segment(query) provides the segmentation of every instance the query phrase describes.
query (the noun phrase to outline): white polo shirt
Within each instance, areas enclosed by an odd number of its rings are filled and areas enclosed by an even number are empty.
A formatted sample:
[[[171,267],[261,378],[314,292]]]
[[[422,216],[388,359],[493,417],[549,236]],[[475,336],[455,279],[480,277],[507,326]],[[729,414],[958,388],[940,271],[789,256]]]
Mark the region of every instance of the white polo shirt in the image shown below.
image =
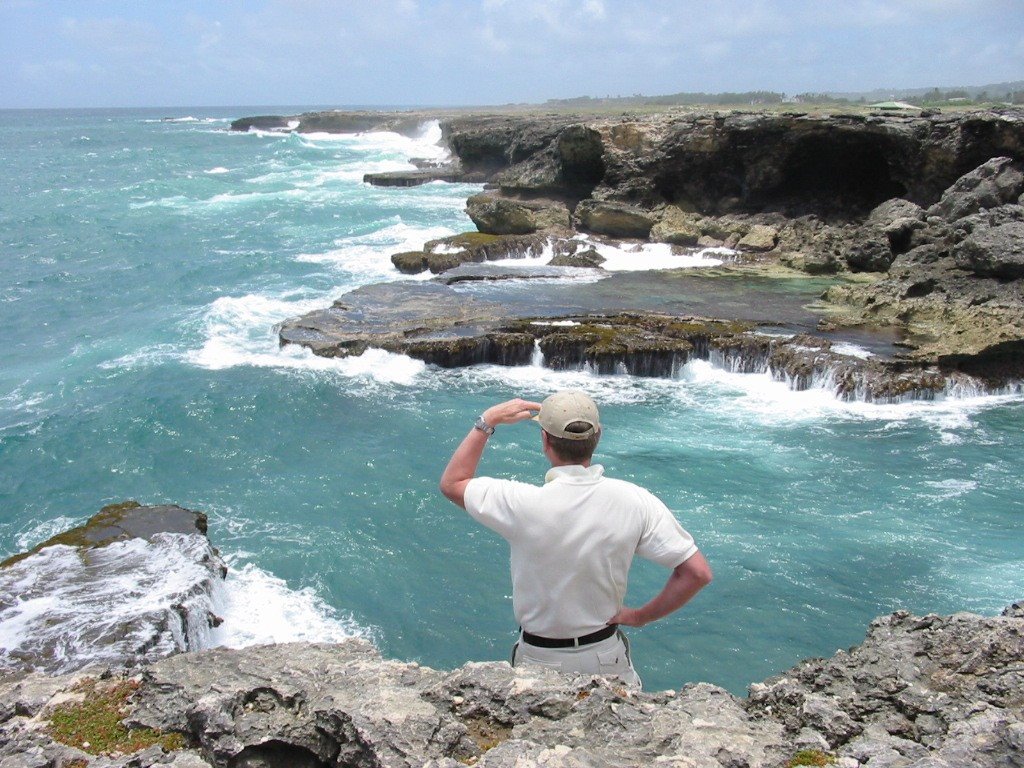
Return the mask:
[[[698,551],[691,535],[683,529],[667,507],[654,495],[633,483],[604,477],[602,465],[571,465],[549,469],[542,487],[520,482],[482,477],[469,481],[463,500],[470,515],[505,538],[510,543],[514,615],[525,631],[551,638],[578,637],[602,629],[623,604],[630,565],[634,554],[673,569]]]

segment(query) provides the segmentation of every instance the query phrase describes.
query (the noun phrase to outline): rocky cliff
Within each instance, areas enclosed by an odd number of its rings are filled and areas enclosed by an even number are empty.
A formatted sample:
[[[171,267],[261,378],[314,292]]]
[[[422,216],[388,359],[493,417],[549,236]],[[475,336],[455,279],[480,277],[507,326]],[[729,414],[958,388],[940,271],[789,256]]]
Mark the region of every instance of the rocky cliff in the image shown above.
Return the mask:
[[[577,234],[636,242],[664,243],[681,250],[723,246],[736,252],[735,273],[756,275],[779,270],[837,278],[820,307],[823,328],[889,329],[899,335],[900,349],[891,356],[897,378],[916,368],[920,384],[876,387],[880,393],[933,393],[963,386],[996,389],[1024,380],[1024,259],[1020,244],[1024,235],[1024,111],[1010,110],[918,115],[707,112],[684,110],[653,114],[474,113],[314,113],[275,120],[298,131],[396,130],[411,133],[426,120],[439,120],[452,162],[436,167],[367,177],[369,183],[409,185],[434,179],[486,181],[485,190],[467,200],[467,211],[479,231],[392,256],[397,270],[412,273],[430,270],[448,284],[467,279],[498,279],[495,273],[461,264],[551,252],[553,272],[534,271],[533,278],[565,276],[563,265],[601,270],[601,257],[581,247]],[[448,338],[465,335],[460,320],[456,332],[444,332],[436,322],[422,324],[400,344],[364,334],[352,350],[380,344],[443,365],[524,360],[531,340],[487,326],[475,343]],[[346,354],[343,345],[318,341],[337,327],[334,308],[284,324],[281,342],[305,344],[321,354]],[[859,383],[878,376],[840,373],[839,395],[872,391]],[[807,382],[790,364],[769,366],[777,376]],[[234,129],[273,125],[274,117],[239,120]],[[702,315],[727,322],[742,318],[725,308]],[[834,367],[819,356],[814,375],[833,375]],[[663,361],[649,370],[673,370],[672,361]],[[756,281],[750,281],[751,301],[758,303]],[[863,367],[854,361],[838,361],[844,369]],[[768,315],[755,321],[786,326]],[[938,385],[935,371],[947,378]]]
[[[917,617],[901,611],[874,621],[863,644],[829,658],[806,661],[779,676],[753,686],[746,700],[707,684],[693,684],[676,691],[645,693],[627,690],[612,679],[567,676],[541,669],[512,668],[506,663],[472,663],[450,672],[383,659],[366,642],[353,640],[338,645],[292,644],[180,654],[136,670],[127,689],[118,671],[51,677],[35,675],[0,680],[0,767],[80,766],[139,768],[162,765],[196,768],[324,768],[328,766],[517,766],[745,766],[749,768],[809,765],[930,768],[1020,766],[1024,752],[1024,610],[1017,604],[993,619],[969,614]],[[94,702],[124,690],[118,714],[127,726],[117,741],[99,741],[90,728]],[[101,745],[121,750],[132,734],[148,734],[153,745],[134,754],[97,756]]]

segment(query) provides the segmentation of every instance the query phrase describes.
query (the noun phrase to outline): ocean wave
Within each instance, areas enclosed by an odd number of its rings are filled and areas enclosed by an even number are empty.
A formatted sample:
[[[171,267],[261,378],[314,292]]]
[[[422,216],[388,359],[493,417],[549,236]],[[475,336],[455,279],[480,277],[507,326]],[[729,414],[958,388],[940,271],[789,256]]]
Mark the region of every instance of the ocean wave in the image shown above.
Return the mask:
[[[356,635],[372,640],[374,632],[332,609],[312,588],[291,589],[284,581],[251,563],[235,566],[239,556],[227,558],[232,567],[222,582],[215,564],[208,563],[210,544],[199,534],[155,534],[150,540],[135,538],[93,549],[85,559],[77,548],[61,545],[48,547],[0,572],[0,587],[12,598],[0,601],[0,668],[18,669],[20,652],[45,659],[45,668],[56,673],[70,672],[91,663],[121,664],[127,660],[156,659],[176,652],[222,646],[237,648],[255,644],[300,641],[337,642]],[[65,528],[71,520],[55,517],[32,534]],[[217,628],[210,627],[210,613],[223,620]]]
[[[72,671],[90,662],[115,663],[138,657],[140,647],[147,658],[157,658],[177,651],[209,645],[205,636],[208,632],[201,585],[210,581],[212,571],[203,558],[210,551],[205,536],[157,533],[151,540],[137,539],[116,542],[90,551],[88,559],[82,557],[78,548],[59,545],[48,547],[0,572],[1,592],[14,598],[0,603],[0,666],[9,666],[19,650],[45,659],[47,669],[56,672]],[[186,612],[191,618],[183,632],[183,618],[176,607],[184,600],[195,604]]]
[[[275,326],[283,320],[323,307],[327,302],[322,298],[294,300],[255,295],[240,297],[220,297],[207,309],[203,323],[205,340],[200,348],[187,352],[184,359],[191,364],[211,371],[241,366],[273,368],[295,371],[325,372],[353,379],[361,379],[370,384],[412,385],[426,366],[420,361],[376,349],[367,350],[363,355],[343,358],[328,358],[315,355],[308,349],[294,345],[280,347]]]
[[[19,551],[27,551],[58,534],[68,530],[83,522],[67,516],[58,516],[51,519],[34,521],[17,533],[15,537],[15,542]]]
[[[103,370],[115,370],[122,369],[129,370],[150,367],[164,364],[181,358],[181,351],[179,346],[171,344],[158,344],[145,347],[110,360],[99,363],[98,367]]]
[[[226,123],[231,122],[231,118],[218,118],[208,117],[202,118],[189,115],[191,116],[155,118],[144,119],[140,122],[147,123],[198,123],[207,124]]]
[[[601,266],[607,272],[630,271],[648,271],[719,266],[735,252],[722,248],[695,248],[679,254],[677,248],[665,243],[643,243],[632,245],[621,245],[602,242],[583,236],[576,237],[587,246],[595,249],[606,260]]]
[[[406,224],[395,216],[393,223],[369,233],[342,238],[336,241],[337,247],[325,252],[298,254],[295,261],[329,265],[348,272],[361,283],[382,280],[409,279],[427,279],[434,276],[428,273],[412,276],[401,275],[394,267],[390,260],[390,254],[405,251],[420,250],[425,242],[455,234],[452,229],[442,226],[422,226]]]
[[[506,387],[511,395],[535,398],[561,389],[578,388],[591,392],[599,402],[618,404],[674,401],[680,405],[705,411],[714,416],[748,425],[752,422],[768,426],[837,421],[875,422],[887,428],[910,422],[922,423],[936,430],[943,441],[975,426],[972,416],[986,409],[1024,400],[1022,394],[962,395],[952,394],[929,401],[921,400],[889,404],[842,400],[829,388],[821,386],[799,391],[765,373],[736,373],[714,366],[710,361],[692,360],[684,365],[676,378],[652,378],[618,374],[597,374],[587,369],[558,371],[534,365],[512,367],[489,365],[447,370],[429,368],[420,379],[420,385],[445,389],[478,388],[483,385]]]
[[[343,144],[367,155],[374,153],[392,155],[408,158],[420,158],[438,162],[442,162],[450,157],[450,152],[442,143],[442,132],[438,121],[430,121],[424,125],[419,133],[414,138],[393,132],[383,131],[372,131],[357,133],[336,133],[314,132],[294,134],[304,146],[315,148],[330,148],[339,144]]]
[[[218,166],[213,168],[205,170],[204,171],[205,174],[214,175],[218,175],[222,174],[229,173],[229,169],[221,166]]]
[[[214,608],[225,621],[211,632],[212,645],[236,648],[259,644],[305,641],[312,642],[338,642],[357,635],[372,640],[375,634],[372,629],[360,625],[351,617],[340,614],[330,606],[311,588],[292,589],[281,579],[251,563],[238,564],[243,556],[237,554],[226,558],[230,567],[226,580],[214,590]]]

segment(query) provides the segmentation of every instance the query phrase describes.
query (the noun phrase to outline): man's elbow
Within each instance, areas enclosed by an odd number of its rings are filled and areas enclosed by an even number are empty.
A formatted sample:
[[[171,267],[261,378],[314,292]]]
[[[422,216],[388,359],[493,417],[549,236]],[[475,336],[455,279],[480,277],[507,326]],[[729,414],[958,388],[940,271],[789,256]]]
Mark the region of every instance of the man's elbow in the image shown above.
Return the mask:
[[[678,567],[681,575],[685,575],[690,579],[697,584],[699,589],[706,587],[712,582],[713,578],[712,570],[706,560],[700,552],[698,552]]]
[[[713,574],[709,566],[705,563],[703,568],[699,569],[699,573],[697,575],[697,579],[701,586],[703,588],[709,585],[713,580]]]
[[[439,484],[439,490],[448,500],[460,507],[465,508],[464,495],[464,490],[459,483],[454,483],[442,478]]]

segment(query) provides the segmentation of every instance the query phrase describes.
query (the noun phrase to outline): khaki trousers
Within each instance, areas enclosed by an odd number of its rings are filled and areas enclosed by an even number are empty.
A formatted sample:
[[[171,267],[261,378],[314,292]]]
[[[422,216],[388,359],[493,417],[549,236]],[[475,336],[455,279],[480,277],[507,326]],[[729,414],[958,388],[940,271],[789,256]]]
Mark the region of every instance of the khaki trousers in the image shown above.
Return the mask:
[[[525,643],[521,636],[512,649],[512,667],[531,666],[543,667],[567,673],[577,673],[616,677],[631,687],[642,688],[642,681],[632,666],[628,640],[620,630],[614,635],[599,642],[579,647],[561,648],[542,648]]]

